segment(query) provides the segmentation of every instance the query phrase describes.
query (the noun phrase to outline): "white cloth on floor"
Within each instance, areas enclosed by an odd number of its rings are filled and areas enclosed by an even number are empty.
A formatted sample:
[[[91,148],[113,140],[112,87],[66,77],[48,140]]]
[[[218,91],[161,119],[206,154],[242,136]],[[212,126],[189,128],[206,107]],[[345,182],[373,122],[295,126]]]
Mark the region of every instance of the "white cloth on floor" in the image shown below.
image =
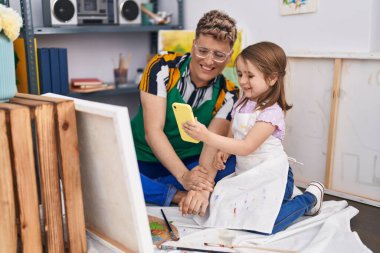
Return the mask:
[[[236,230],[220,229],[214,228],[206,229],[196,228],[197,226],[193,220],[191,215],[182,217],[177,207],[147,207],[148,213],[155,216],[160,217],[159,213],[160,208],[164,209],[167,216],[178,229],[181,238],[178,242],[169,241],[164,244],[180,247],[187,247],[201,249],[215,249],[215,248],[205,247],[204,242],[215,244],[226,243],[221,236],[227,232],[234,234],[233,245],[246,246],[249,248],[237,248],[233,250],[227,249],[231,252],[264,252],[262,251],[255,251],[253,247],[269,248],[309,253],[320,252],[328,253],[343,252],[348,253],[353,252],[358,253],[362,253],[372,252],[361,241],[357,233],[350,230],[350,221],[359,211],[355,208],[347,205],[347,201],[324,201],[319,215],[311,217],[303,217],[285,230],[273,235],[263,235]],[[220,250],[224,248],[216,248]]]

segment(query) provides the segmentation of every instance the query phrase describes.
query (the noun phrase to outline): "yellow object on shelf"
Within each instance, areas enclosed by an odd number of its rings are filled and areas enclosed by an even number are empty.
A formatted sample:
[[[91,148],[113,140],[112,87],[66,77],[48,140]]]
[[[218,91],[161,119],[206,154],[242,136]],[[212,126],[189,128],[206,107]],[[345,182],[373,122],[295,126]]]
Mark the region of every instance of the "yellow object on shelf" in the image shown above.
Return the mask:
[[[16,81],[17,89],[19,93],[29,93],[29,88],[27,70],[27,62],[25,48],[24,40],[23,38],[19,38],[14,41],[15,58],[16,72]],[[34,40],[35,54],[35,58],[36,60],[35,65],[37,69],[36,73],[37,77],[38,94],[40,94],[39,75],[38,65],[37,52],[37,42],[35,38]]]

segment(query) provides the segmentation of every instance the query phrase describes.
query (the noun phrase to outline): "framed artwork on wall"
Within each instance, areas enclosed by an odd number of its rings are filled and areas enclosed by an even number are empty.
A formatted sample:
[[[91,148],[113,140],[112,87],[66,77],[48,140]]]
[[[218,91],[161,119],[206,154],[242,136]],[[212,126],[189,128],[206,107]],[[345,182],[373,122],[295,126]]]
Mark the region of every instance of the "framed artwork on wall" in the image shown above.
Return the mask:
[[[317,0],[280,0],[280,14],[283,15],[290,15],[306,13],[315,12],[317,11]]]

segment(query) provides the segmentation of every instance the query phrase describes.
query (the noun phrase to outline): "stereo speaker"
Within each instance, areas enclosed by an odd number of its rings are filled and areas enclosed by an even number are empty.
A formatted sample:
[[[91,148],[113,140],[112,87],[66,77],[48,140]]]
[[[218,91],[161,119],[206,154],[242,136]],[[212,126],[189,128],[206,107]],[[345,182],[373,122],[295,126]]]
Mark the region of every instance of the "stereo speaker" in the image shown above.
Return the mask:
[[[43,14],[43,18],[44,26],[52,26],[73,25],[78,25],[77,16],[77,0],[42,0]]]
[[[141,0],[119,0],[118,9],[118,16],[119,24],[141,24],[141,10],[140,6],[143,1]]]

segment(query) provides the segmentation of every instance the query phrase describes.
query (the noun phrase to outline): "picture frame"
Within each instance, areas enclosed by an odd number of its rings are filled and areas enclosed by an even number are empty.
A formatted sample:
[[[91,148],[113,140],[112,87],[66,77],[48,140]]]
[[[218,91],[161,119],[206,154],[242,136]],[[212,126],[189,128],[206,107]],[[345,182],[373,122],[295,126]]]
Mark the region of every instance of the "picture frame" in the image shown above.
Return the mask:
[[[283,15],[290,15],[307,13],[316,12],[317,10],[317,0],[279,0],[280,2],[280,14]]]

